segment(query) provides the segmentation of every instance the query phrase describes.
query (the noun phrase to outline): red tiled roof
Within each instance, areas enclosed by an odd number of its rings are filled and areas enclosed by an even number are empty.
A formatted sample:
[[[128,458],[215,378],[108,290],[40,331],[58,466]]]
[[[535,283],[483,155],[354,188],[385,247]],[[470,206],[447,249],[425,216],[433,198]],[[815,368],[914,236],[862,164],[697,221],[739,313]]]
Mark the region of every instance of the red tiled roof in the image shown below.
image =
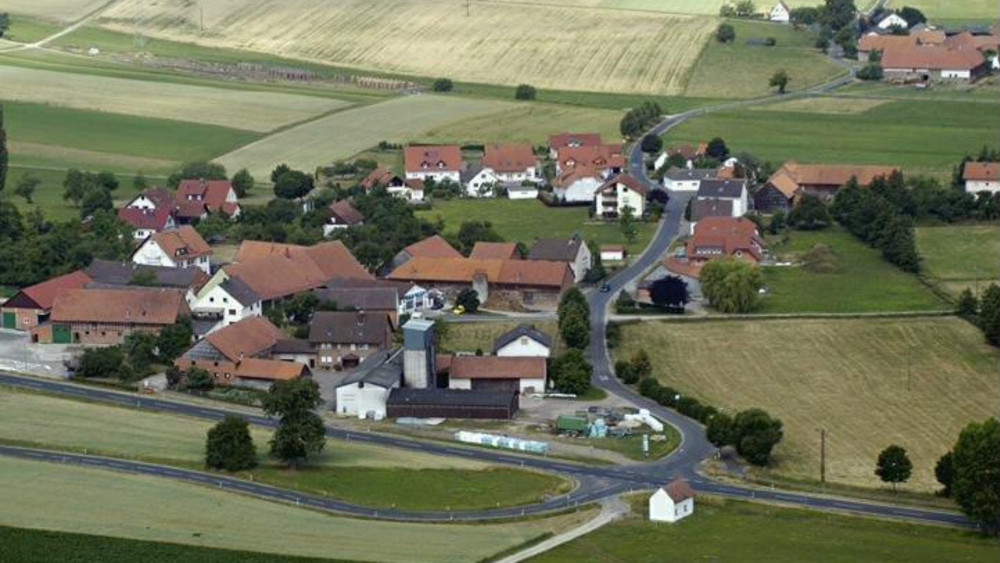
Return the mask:
[[[380,165],[367,176],[361,183],[361,187],[367,191],[374,189],[375,187],[387,185],[396,175],[388,168]]]
[[[362,223],[364,218],[360,212],[347,200],[341,200],[331,204],[329,208],[331,215],[337,219],[339,223],[350,225],[356,225]]]
[[[562,170],[579,166],[590,166],[597,170],[605,170],[611,168],[624,168],[625,162],[621,144],[603,144],[595,146],[567,147],[559,151],[559,160]]]
[[[227,180],[213,180],[187,179],[181,181],[178,187],[177,196],[178,202],[193,201],[201,201],[209,211],[226,213],[226,209],[223,205],[233,188],[231,182]],[[231,210],[233,206],[227,206]]]
[[[904,49],[912,47],[918,44],[918,40],[916,36],[904,35],[885,35],[871,34],[869,35],[863,35],[858,41],[858,50],[861,52],[869,52],[874,50],[881,51],[885,51],[891,49]]]
[[[539,357],[507,357],[485,356],[457,356],[452,359],[450,367],[450,378],[456,379],[544,379],[546,375],[546,359]]]
[[[952,49],[942,45],[928,45],[897,49],[888,49],[883,53],[881,64],[883,68],[890,69],[915,70],[919,69],[938,70],[957,70],[970,71],[986,64],[982,54],[974,48],[962,48]]]
[[[996,181],[1000,180],[1000,163],[992,162],[967,162],[964,167],[963,175],[963,179],[967,181]]]
[[[334,279],[374,279],[340,241],[331,241],[310,247],[257,241],[244,241],[237,252],[234,263],[223,268],[228,275],[240,278],[265,300],[269,300],[290,295],[318,287]]]
[[[93,280],[82,270],[78,270],[22,289],[20,292],[29,298],[43,310],[51,309],[59,293],[66,290],[82,288]]]
[[[677,503],[695,497],[695,492],[686,480],[677,479],[666,485],[663,489],[673,502]]]
[[[506,242],[476,242],[469,257],[473,259],[519,259],[516,243]]]
[[[876,177],[883,176],[887,177],[900,169],[898,167],[890,166],[856,165],[816,164],[801,164],[794,161],[788,161],[768,180],[784,192],[791,186],[782,187],[788,183],[783,180],[775,181],[780,176],[785,176],[799,186],[806,185],[844,186],[853,176],[862,185],[869,185]]]
[[[765,245],[764,241],[759,237],[756,224],[746,218],[718,217],[706,217],[698,222],[694,229],[694,235],[687,241],[687,252],[689,258],[718,258],[732,255],[739,251],[746,251],[758,261],[761,257],[761,250]],[[712,252],[716,250],[722,253]]]
[[[485,275],[488,282],[506,285],[562,288],[572,283],[573,277],[568,263],[533,260],[506,260],[461,258],[431,258],[417,257],[402,265],[389,274],[388,279],[448,283],[471,283],[477,275]]]
[[[187,259],[211,254],[212,250],[197,231],[191,225],[185,225],[178,228],[155,233],[150,237],[163,251],[168,257]]]
[[[117,214],[119,219],[123,222],[131,226],[135,229],[160,231],[166,227],[172,214],[173,208],[157,205],[155,209],[147,209],[127,207],[118,209]]]
[[[188,219],[194,219],[201,218],[207,214],[207,207],[203,201],[196,201],[178,200],[175,212],[177,217]]]
[[[482,165],[497,172],[523,172],[529,168],[539,166],[530,144],[489,144],[485,148]]]
[[[596,193],[618,184],[622,184],[634,191],[644,196],[648,194],[648,188],[638,180],[629,174],[623,173],[624,174],[619,174],[609,179],[595,190]]]
[[[463,162],[460,147],[453,145],[445,146],[409,146],[405,148],[404,153],[405,171],[410,172],[457,171],[462,170]]]
[[[271,348],[281,339],[285,337],[284,333],[264,317],[249,317],[213,332],[206,336],[206,340],[227,358],[233,361],[253,357]]]
[[[425,239],[412,244],[402,250],[411,257],[440,258],[462,258],[461,253],[452,246],[442,237],[438,235],[434,235]]]
[[[558,151],[567,147],[580,146],[593,146],[602,144],[601,134],[595,133],[562,133],[549,136],[549,147]]]
[[[189,313],[182,291],[173,289],[70,289],[59,292],[52,307],[51,321],[57,322],[124,323],[158,325],[174,324],[180,317]]]

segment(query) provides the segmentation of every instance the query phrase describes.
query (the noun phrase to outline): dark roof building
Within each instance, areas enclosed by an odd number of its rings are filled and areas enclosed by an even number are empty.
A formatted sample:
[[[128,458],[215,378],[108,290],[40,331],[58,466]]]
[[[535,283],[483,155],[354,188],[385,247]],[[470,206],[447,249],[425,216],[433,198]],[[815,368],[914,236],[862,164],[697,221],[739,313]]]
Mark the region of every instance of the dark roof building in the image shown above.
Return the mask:
[[[745,180],[729,179],[706,179],[701,181],[697,196],[699,198],[715,198],[738,199],[742,197],[746,192],[747,183]]]
[[[371,347],[384,349],[390,347],[392,343],[393,326],[390,317],[385,314],[368,314],[362,311],[353,312],[337,311],[318,311],[310,324],[309,341],[315,344],[354,345],[366,345]]]
[[[369,312],[375,311],[394,312],[398,311],[399,292],[396,288],[381,286],[373,287],[326,287],[313,290],[320,302],[331,302],[336,304],[338,309],[350,309]]]
[[[733,199],[705,198],[707,199],[696,199],[691,201],[691,222],[697,222],[707,217],[732,217],[733,209]]]
[[[500,349],[507,345],[516,341],[523,336],[534,340],[549,348],[552,346],[552,338],[548,335],[538,330],[533,326],[529,324],[520,324],[520,325],[498,337],[494,342],[493,351],[494,355]]]
[[[512,419],[518,410],[518,393],[514,391],[490,390],[422,389],[397,388],[390,392],[387,402],[387,415],[391,418],[408,417],[431,418],[435,417],[469,419]]]
[[[403,380],[403,353],[399,349],[380,351],[367,357],[358,367],[351,372],[339,383],[338,387],[361,382],[376,385],[388,389],[400,386]]]
[[[698,180],[702,181],[717,178],[717,169],[691,169],[676,167],[671,167],[664,173],[664,177],[670,180],[680,181],[685,180]]]
[[[125,286],[132,285],[138,276],[150,276],[156,286],[182,288],[198,291],[210,278],[202,269],[194,268],[174,268],[170,267],[141,265],[130,262],[122,262],[96,259],[83,271],[93,280],[87,287],[108,286]]]
[[[581,247],[584,243],[580,237],[575,236],[568,239],[539,239],[535,241],[529,251],[528,259],[561,262],[575,262]]]

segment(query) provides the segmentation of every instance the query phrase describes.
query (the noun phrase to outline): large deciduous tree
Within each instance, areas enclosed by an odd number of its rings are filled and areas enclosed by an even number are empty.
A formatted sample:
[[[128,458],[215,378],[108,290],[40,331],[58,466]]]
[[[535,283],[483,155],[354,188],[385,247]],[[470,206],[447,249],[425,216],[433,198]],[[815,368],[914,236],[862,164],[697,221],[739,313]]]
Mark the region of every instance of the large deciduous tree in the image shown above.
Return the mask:
[[[245,197],[254,186],[255,180],[246,168],[243,168],[238,171],[234,175],[231,181],[232,185],[237,197]]]
[[[753,465],[764,466],[769,464],[772,450],[783,437],[782,422],[760,409],[750,409],[739,412],[733,419],[732,438],[738,453]]]
[[[1000,346],[1000,286],[994,283],[988,286],[980,299],[978,323],[988,342],[996,346]]]
[[[717,310],[724,313],[746,313],[752,311],[757,305],[759,291],[764,285],[763,275],[757,267],[741,260],[729,259],[709,261],[703,268],[700,279],[704,295]]]
[[[221,164],[202,161],[183,163],[181,169],[171,174],[168,178],[167,183],[169,187],[176,189],[181,181],[186,179],[223,180],[227,179],[227,175],[225,167]]]
[[[310,454],[320,452],[325,444],[325,430],[322,419],[313,410],[322,403],[318,385],[314,380],[306,378],[284,381],[274,383],[262,402],[266,415],[280,417],[279,425],[270,443],[271,455],[295,467]]]
[[[6,180],[8,172],[9,159],[9,155],[7,147],[7,138],[4,121],[4,108],[2,104],[0,104],[0,192],[4,191],[6,184]],[[0,36],[2,36],[2,30],[0,30]]]
[[[769,80],[769,86],[776,89],[778,94],[785,94],[787,86],[791,79],[786,71],[782,69],[775,72]]]
[[[667,276],[652,283],[649,290],[651,300],[655,305],[677,310],[683,310],[686,305],[690,300],[690,296],[687,284],[684,280],[677,276]]]
[[[875,470],[875,474],[884,482],[891,483],[894,492],[898,483],[904,482],[909,479],[912,473],[912,463],[907,454],[906,450],[900,446],[896,445],[890,445],[883,450],[878,456]]]
[[[826,228],[831,223],[831,219],[828,208],[819,196],[807,193],[801,196],[788,216],[788,223],[794,228],[801,230],[816,230]]]
[[[206,442],[206,465],[211,468],[233,472],[251,469],[257,465],[256,450],[248,426],[247,419],[234,415],[228,415],[208,431]]]
[[[580,349],[571,349],[552,362],[552,378],[554,387],[561,392],[579,395],[586,393],[590,389],[591,383],[592,367]]]
[[[971,423],[963,429],[952,452],[954,479],[952,485],[952,496],[969,518],[981,526],[985,532],[995,534],[1000,530],[1000,459],[1000,422],[995,418],[991,418],[981,423]]]

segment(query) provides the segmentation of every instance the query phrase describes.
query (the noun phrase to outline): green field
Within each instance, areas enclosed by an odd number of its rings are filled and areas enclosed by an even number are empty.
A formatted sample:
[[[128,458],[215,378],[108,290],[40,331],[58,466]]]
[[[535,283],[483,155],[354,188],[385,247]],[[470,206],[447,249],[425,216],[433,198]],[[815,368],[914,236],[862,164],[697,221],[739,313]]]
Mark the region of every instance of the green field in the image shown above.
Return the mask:
[[[891,0],[890,5],[894,8],[900,8],[904,6],[910,6],[920,9],[934,23],[942,22],[947,23],[951,20],[965,21],[978,20],[986,22],[995,21],[997,17],[997,4],[992,0]]]
[[[583,561],[595,563],[657,563],[667,559],[679,561],[722,561],[732,563],[770,563],[776,561],[808,561],[818,563],[850,562],[881,563],[994,562],[997,558],[997,542],[968,531],[883,521],[703,497],[696,499],[695,514],[674,525],[649,522],[645,515],[645,496],[633,501],[633,515],[529,560],[533,563],[575,563]]]
[[[950,306],[931,292],[916,276],[905,273],[883,259],[878,251],[869,247],[837,225],[820,231],[789,231],[787,244],[782,244],[781,237],[771,237],[769,248],[779,261],[796,261],[818,244],[827,245],[836,256],[837,267],[833,272],[815,271],[805,265],[786,267],[771,266],[763,268],[768,292],[761,300],[760,313],[844,313],[949,310]]]
[[[59,32],[64,26],[53,21],[14,14],[11,18],[10,27],[4,35],[5,39],[21,43],[29,43],[38,41]]]
[[[493,114],[479,116],[427,130],[414,138],[413,142],[430,143],[482,144],[498,142],[529,142],[535,145],[547,145],[549,135],[567,131],[584,131],[600,133],[607,143],[621,140],[619,126],[622,115],[620,111],[542,104],[521,104],[508,110]]]
[[[581,513],[523,523],[463,526],[392,523],[335,517],[310,510],[167,479],[32,461],[0,459],[0,473],[5,477],[0,484],[0,525],[221,548],[314,557],[337,557],[349,560],[400,562],[471,562],[591,517],[589,513]]]
[[[953,166],[967,153],[977,153],[984,144],[991,145],[996,143],[996,124],[1000,119],[1000,106],[993,104],[907,100],[888,103],[855,115],[773,111],[734,111],[714,113],[686,122],[670,132],[667,143],[699,142],[721,135],[733,152],[748,151],[777,165],[792,158],[804,163],[842,163],[899,165],[908,173],[932,173],[942,176],[950,174]]]
[[[463,221],[490,221],[497,233],[509,241],[522,242],[529,246],[538,238],[569,237],[578,232],[584,239],[601,244],[623,244],[624,240],[617,223],[592,222],[588,216],[588,207],[549,208],[537,200],[514,200],[500,199],[492,200],[456,199],[448,201],[436,201],[432,209],[419,211],[418,216],[435,222],[439,217],[444,221],[446,233],[456,233]],[[657,223],[640,223],[637,241],[627,245],[630,254],[641,253],[657,229]]]
[[[496,338],[518,326],[521,321],[504,321],[502,322],[448,323],[446,332],[441,344],[442,349],[449,351],[475,352],[478,348],[489,354],[492,350]],[[540,331],[558,340],[558,330],[555,321],[529,323]]]
[[[998,351],[984,343],[980,329],[954,317],[902,319],[801,320],[700,322],[649,322],[622,326],[623,344],[619,357],[627,358],[641,348],[650,354],[658,380],[728,412],[754,407],[762,408],[783,421],[785,437],[775,450],[773,473],[783,477],[819,481],[820,429],[827,429],[827,482],[888,489],[873,473],[877,453],[892,443],[905,447],[914,465],[911,482],[901,485],[902,490],[928,492],[939,488],[933,474],[934,462],[953,445],[966,423],[995,415],[1000,389],[997,378]]]
[[[11,192],[23,175],[28,174],[41,180],[41,184],[37,187],[33,199],[33,204],[29,204],[22,198],[11,193],[6,196],[25,214],[34,207],[40,208],[47,220],[56,221],[76,220],[80,218],[80,211],[69,202],[63,199],[64,188],[62,184],[66,176],[66,171],[44,168],[23,167],[14,165],[9,169],[7,182]],[[112,196],[118,200],[124,199],[135,193],[131,186],[133,176],[129,174],[117,174],[121,186]],[[155,176],[147,175],[147,180],[156,181]],[[96,170],[104,167],[95,167]]]
[[[302,470],[290,471],[277,467],[265,457],[270,432],[254,428],[254,436],[263,467],[251,472],[253,479],[368,506],[416,509],[466,509],[525,504],[537,501],[541,496],[566,491],[568,483],[558,477],[520,470],[488,468],[483,464],[458,459],[341,441],[329,440],[324,451]],[[0,406],[12,419],[0,429],[0,441],[63,449],[198,468],[202,467],[205,433],[211,425],[206,421],[69,400],[34,394],[0,390]]]
[[[1000,263],[996,260],[1000,253],[1000,232],[996,225],[983,224],[979,225],[954,225],[918,227],[915,232],[919,251],[924,260],[924,266],[928,275],[944,283],[947,288],[960,291],[960,287],[969,287],[981,291],[989,283],[1000,279]]]
[[[763,96],[771,92],[768,81],[775,71],[784,70],[790,75],[789,91],[800,90],[829,81],[846,72],[843,68],[832,62],[814,47],[815,35],[805,30],[797,30],[787,25],[730,20],[737,34],[734,43],[724,44],[711,39],[707,42],[699,58],[693,66],[684,93],[687,97],[740,98]],[[776,45],[771,47],[746,44],[747,39],[762,40],[770,37],[776,39]]]

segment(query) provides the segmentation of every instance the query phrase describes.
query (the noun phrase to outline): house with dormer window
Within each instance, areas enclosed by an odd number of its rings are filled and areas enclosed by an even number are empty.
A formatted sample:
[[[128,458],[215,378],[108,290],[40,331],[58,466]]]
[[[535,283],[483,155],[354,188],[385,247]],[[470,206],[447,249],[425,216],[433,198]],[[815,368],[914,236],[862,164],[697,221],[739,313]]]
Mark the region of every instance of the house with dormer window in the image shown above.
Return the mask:
[[[196,267],[210,275],[210,257],[213,251],[196,230],[187,224],[179,228],[155,233],[149,236],[136,250],[132,256],[132,262],[141,265],[181,268]]]
[[[404,155],[405,179],[425,181],[432,179],[436,182],[450,181],[456,184],[461,182],[461,173],[465,168],[460,148],[454,145],[445,146],[410,146],[405,148]]]

